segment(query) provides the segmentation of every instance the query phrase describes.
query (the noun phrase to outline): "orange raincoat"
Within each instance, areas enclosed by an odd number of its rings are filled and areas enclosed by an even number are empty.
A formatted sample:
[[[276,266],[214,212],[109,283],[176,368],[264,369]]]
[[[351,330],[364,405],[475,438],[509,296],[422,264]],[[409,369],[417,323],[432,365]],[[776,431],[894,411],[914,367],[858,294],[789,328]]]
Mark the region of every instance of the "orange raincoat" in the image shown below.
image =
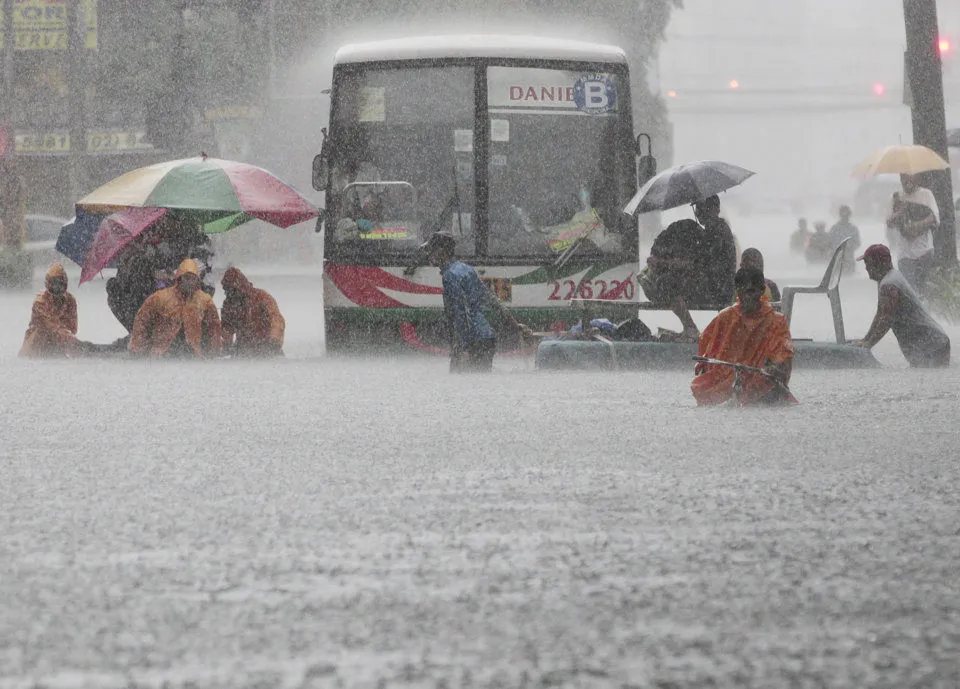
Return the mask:
[[[186,343],[197,356],[217,356],[221,350],[221,324],[217,309],[211,297],[199,288],[189,299],[184,299],[176,282],[173,286],[154,292],[144,303],[136,314],[128,350],[136,354],[160,357],[168,352],[182,330]],[[176,273],[176,279],[187,272],[200,276],[197,264],[191,259],[184,259]]]
[[[225,290],[236,290],[226,296],[222,309],[222,322],[224,343],[229,346],[236,335],[237,353],[251,355],[281,353],[285,329],[285,321],[274,299],[268,292],[254,287],[241,271],[231,266],[225,272],[221,283]]]
[[[55,263],[46,274],[46,290],[37,295],[33,304],[31,318],[19,355],[25,357],[66,356],[76,352],[78,342],[75,336],[78,328],[77,306],[75,298],[67,291],[58,296],[50,291],[51,280],[58,278],[66,280],[67,276],[61,264]]]
[[[762,368],[768,360],[775,363],[792,362],[793,356],[792,340],[786,318],[776,310],[764,299],[759,310],[751,314],[744,314],[739,303],[720,312],[702,333],[699,342],[699,355],[706,357]],[[699,405],[720,404],[730,399],[733,394],[734,371],[731,367],[699,363],[696,369],[697,374],[691,385],[692,392]],[[743,372],[741,376],[743,387],[741,400],[745,403],[757,402],[773,389],[774,383],[767,378],[758,374]]]

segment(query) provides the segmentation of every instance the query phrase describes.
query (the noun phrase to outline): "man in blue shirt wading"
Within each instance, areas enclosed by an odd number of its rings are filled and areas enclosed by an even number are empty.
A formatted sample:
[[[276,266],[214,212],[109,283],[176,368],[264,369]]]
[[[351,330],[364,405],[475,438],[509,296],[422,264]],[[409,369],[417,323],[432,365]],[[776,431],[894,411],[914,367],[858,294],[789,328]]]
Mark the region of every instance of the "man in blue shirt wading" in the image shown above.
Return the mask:
[[[483,306],[490,306],[498,310],[506,322],[527,336],[532,336],[530,329],[516,321],[503,307],[478,276],[474,268],[454,258],[456,240],[452,235],[442,232],[436,232],[420,247],[427,252],[429,263],[440,269],[442,278],[444,309],[451,342],[451,372],[476,371],[491,371],[496,347],[496,336],[482,311]]]

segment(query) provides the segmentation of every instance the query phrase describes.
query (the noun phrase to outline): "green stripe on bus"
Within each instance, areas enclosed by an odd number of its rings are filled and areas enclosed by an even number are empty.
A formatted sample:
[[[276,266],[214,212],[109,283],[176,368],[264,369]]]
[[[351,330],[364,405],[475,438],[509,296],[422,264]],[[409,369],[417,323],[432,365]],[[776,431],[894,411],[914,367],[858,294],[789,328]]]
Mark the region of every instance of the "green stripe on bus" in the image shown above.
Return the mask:
[[[622,260],[616,262],[592,264],[567,264],[559,268],[555,268],[551,265],[537,268],[528,273],[509,279],[513,285],[525,285],[550,282],[552,280],[561,280],[588,269],[585,279],[590,279],[604,272],[625,264]]]
[[[402,308],[333,307],[325,309],[326,318],[346,324],[364,324],[433,323],[443,320],[444,314],[442,308]],[[508,307],[508,311],[518,320],[529,325],[538,324],[548,324],[555,321],[575,322],[579,320],[581,309],[563,305],[555,307]],[[605,317],[614,320],[623,320],[637,316],[638,312],[636,305],[614,302],[607,304],[590,304],[591,317]],[[496,320],[496,315],[492,313],[492,320]]]

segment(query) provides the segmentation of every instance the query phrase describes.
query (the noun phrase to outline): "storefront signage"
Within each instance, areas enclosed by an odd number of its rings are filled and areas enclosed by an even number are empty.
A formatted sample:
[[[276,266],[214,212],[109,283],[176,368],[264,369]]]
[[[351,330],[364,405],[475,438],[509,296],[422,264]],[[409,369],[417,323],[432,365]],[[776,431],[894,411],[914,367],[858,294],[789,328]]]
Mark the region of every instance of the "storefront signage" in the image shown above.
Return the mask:
[[[150,150],[154,147],[146,140],[146,131],[124,130],[89,130],[86,134],[86,154],[112,154],[146,150]],[[71,151],[71,138],[69,132],[60,130],[44,132],[29,132],[17,131],[15,137],[17,155],[65,155]]]
[[[13,20],[15,35],[15,49],[20,51],[37,50],[67,50],[69,43],[67,28],[68,0],[13,0]],[[81,0],[80,10],[85,28],[84,48],[96,50],[98,46],[97,27],[97,0]],[[5,33],[2,26],[4,17],[0,13],[0,49],[2,49]]]

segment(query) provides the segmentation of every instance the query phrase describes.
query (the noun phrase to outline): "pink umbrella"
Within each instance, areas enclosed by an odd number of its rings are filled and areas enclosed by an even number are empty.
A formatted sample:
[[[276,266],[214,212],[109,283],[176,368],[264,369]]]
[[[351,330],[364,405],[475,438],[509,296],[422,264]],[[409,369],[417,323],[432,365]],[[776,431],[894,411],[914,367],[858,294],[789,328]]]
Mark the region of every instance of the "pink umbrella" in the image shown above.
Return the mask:
[[[90,280],[119,255],[123,249],[144,231],[167,213],[167,208],[133,207],[107,216],[101,223],[83,263],[80,284]]]

